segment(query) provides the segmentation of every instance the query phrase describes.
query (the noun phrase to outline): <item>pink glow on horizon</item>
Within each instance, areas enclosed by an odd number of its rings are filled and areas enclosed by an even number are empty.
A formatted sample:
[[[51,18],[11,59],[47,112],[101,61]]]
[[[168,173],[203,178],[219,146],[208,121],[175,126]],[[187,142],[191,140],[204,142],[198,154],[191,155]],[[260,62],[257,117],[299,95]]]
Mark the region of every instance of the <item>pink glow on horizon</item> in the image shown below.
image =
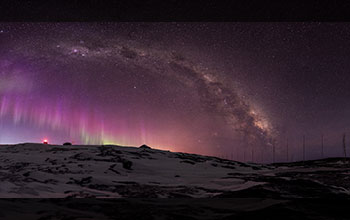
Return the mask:
[[[133,118],[131,123],[126,119],[121,116],[119,118],[118,114],[112,115],[99,114],[98,109],[84,108],[80,106],[75,106],[71,103],[62,101],[48,100],[38,99],[34,101],[28,99],[8,96],[4,96],[0,98],[0,119],[6,117],[12,120],[12,124],[20,126],[24,125],[35,128],[49,129],[47,131],[53,133],[57,131],[68,133],[66,140],[75,140],[74,144],[113,144],[127,146],[138,146],[145,144],[160,149],[176,151],[183,151],[186,149],[177,147],[181,146],[185,139],[181,131],[164,131],[166,130],[156,132],[152,130],[152,125],[146,124],[142,118]],[[51,138],[51,142],[55,142],[55,138]],[[47,141],[47,137],[43,142]]]

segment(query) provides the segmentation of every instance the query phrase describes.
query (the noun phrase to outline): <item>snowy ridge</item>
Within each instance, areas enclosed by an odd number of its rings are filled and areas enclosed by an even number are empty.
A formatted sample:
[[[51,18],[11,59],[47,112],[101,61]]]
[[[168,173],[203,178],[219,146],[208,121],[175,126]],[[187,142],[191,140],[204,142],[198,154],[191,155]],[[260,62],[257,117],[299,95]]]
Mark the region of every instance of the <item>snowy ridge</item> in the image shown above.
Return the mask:
[[[265,165],[244,163],[206,156],[158,150],[149,148],[127,147],[110,145],[98,146],[70,146],[48,145],[27,143],[15,145],[0,145],[0,176],[1,180],[0,193],[0,198],[53,198],[76,197],[117,198],[182,198],[245,197],[258,196],[299,198],[302,194],[306,197],[315,197],[324,195],[348,196],[350,180],[344,178],[344,181],[332,182],[332,178],[327,178],[322,174],[348,175],[347,162],[340,159],[318,163],[298,164],[299,163]]]

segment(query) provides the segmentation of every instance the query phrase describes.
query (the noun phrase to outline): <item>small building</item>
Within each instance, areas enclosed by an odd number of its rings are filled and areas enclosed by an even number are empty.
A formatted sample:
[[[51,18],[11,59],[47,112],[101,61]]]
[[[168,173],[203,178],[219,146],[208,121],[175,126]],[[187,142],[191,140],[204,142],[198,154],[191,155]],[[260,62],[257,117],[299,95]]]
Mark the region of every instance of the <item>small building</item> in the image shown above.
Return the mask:
[[[146,149],[150,149],[152,148],[148,146],[144,144],[138,148]]]

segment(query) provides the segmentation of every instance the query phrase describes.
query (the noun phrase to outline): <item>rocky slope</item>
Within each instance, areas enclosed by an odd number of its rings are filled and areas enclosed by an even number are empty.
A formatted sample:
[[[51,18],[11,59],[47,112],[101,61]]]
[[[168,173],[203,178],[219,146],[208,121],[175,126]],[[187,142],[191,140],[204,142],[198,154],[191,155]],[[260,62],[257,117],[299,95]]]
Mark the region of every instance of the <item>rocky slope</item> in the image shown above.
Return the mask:
[[[350,215],[344,211],[349,203],[350,177],[350,160],[346,158],[331,158],[320,160],[290,163],[268,164],[268,165],[244,163],[206,156],[157,150],[146,147],[98,146],[65,146],[34,144],[29,143],[14,145],[0,145],[0,217],[7,216],[3,219],[19,219],[24,216],[28,219],[114,219],[116,215],[121,219],[199,219],[230,219],[258,217],[262,219],[294,219],[298,218],[313,219],[327,219],[336,216],[340,219],[350,219]],[[53,200],[44,198],[66,198]],[[81,201],[74,198],[86,198]],[[23,200],[23,198],[33,198],[30,200]],[[13,200],[3,198],[19,198]]]
[[[212,157],[158,150],[145,147],[97,146],[62,146],[35,144],[20,144],[16,145],[0,145],[0,198],[53,198],[76,197],[119,198],[177,198],[248,197],[252,195],[277,198],[294,198],[345,197],[349,195],[350,184],[348,159],[336,158],[305,162],[267,165],[243,163]]]

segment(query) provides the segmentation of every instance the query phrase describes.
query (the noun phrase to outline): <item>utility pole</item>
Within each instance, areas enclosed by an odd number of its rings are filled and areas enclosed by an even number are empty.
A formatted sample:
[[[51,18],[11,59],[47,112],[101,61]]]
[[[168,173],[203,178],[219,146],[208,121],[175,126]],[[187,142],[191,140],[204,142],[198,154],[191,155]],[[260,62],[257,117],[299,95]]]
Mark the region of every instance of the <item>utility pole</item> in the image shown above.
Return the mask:
[[[244,162],[246,162],[246,149],[244,147]]]
[[[254,161],[254,148],[252,148],[251,152],[252,156],[251,154],[252,160],[253,163]]]
[[[273,163],[275,163],[275,140],[273,140]]]
[[[343,137],[343,145],[344,155],[346,159],[346,141],[345,137],[346,139],[346,135],[344,132]]]
[[[322,133],[321,140],[322,138],[321,147],[321,156],[323,159],[324,155],[324,136]]]
[[[303,161],[305,161],[305,135],[303,135]]]
[[[287,156],[286,154],[287,158],[287,162],[289,162],[289,154],[288,156],[289,152],[289,148],[288,150],[289,146],[288,139],[287,137],[286,150],[286,152]]]

